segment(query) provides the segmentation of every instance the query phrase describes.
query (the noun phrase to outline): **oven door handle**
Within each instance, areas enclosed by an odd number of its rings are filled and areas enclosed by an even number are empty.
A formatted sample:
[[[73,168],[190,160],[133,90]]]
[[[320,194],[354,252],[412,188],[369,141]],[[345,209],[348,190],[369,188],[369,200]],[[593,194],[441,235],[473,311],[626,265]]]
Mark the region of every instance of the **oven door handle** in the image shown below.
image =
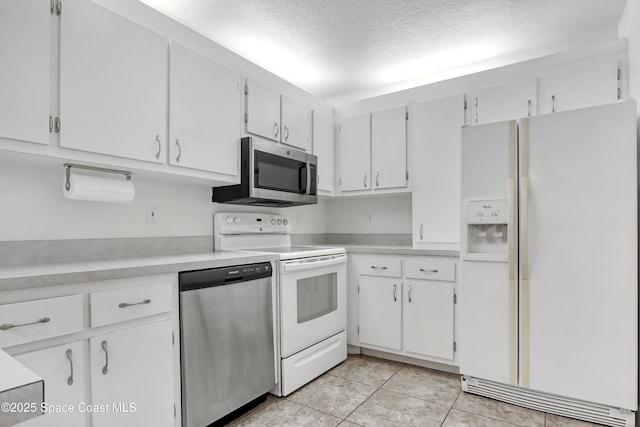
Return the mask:
[[[308,270],[336,265],[346,263],[347,255],[336,255],[338,256],[322,257],[317,260],[304,260],[288,261],[282,262],[282,272],[285,273]]]

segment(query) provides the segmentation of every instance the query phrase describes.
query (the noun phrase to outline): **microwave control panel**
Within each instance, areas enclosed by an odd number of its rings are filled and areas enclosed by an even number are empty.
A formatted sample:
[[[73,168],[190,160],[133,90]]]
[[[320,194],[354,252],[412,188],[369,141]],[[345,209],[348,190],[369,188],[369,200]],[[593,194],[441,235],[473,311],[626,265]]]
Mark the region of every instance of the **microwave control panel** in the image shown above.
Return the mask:
[[[290,224],[286,216],[269,214],[255,213],[216,213],[214,216],[214,226],[220,234],[242,234],[257,233],[288,234],[291,230]]]

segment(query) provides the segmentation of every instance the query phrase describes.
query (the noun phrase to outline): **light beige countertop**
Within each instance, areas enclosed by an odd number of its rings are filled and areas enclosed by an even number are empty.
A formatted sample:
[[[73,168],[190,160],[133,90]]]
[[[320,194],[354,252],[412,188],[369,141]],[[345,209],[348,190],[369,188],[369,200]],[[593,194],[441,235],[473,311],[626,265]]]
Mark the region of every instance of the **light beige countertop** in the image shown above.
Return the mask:
[[[438,256],[459,257],[459,249],[437,248],[429,249],[415,248],[408,246],[401,246],[357,245],[334,245],[337,246],[344,247],[347,253],[359,253],[382,254],[414,255],[421,256]]]
[[[4,405],[0,413],[0,426],[10,426],[32,418],[42,414],[41,406],[44,398],[44,385],[43,380],[6,353],[2,350],[0,350],[0,390],[0,401]]]
[[[278,259],[277,255],[251,252],[231,252],[218,251],[212,252],[189,254],[141,257],[114,258],[101,260],[28,264],[0,267],[0,291],[5,290],[88,282],[129,277],[213,268],[253,263],[274,261]]]

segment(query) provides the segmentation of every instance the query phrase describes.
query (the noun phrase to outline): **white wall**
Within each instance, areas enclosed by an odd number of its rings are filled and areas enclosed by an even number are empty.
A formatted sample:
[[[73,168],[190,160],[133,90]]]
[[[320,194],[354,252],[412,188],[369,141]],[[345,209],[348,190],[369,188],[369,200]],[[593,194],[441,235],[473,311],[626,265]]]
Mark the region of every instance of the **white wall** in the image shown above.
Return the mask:
[[[411,233],[411,194],[402,194],[401,195],[337,199],[329,200],[327,210],[327,233],[376,233],[393,234],[398,233],[402,234]]]
[[[318,205],[284,209],[262,208],[249,208],[211,203],[211,186],[165,180],[152,177],[133,175],[136,195],[132,203],[123,204],[90,202],[66,199],[63,194],[64,169],[59,164],[44,160],[18,161],[3,154],[0,158],[0,241],[76,239],[136,237],[197,236],[212,235],[213,225],[212,215],[216,211],[262,211],[282,213],[292,218],[293,233],[324,233],[326,228],[326,205],[323,201]],[[158,205],[158,224],[146,224],[146,204]],[[300,216],[299,225],[294,220],[296,213]]]

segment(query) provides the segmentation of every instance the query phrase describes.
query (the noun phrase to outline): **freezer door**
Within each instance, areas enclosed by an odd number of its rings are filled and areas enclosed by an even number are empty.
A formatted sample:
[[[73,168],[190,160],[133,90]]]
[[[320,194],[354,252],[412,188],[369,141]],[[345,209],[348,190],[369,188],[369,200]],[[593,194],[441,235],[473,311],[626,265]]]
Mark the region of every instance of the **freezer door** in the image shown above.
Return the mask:
[[[637,256],[637,163],[635,102],[629,101],[604,106],[545,115],[522,120],[520,124],[520,290],[520,384],[535,390],[635,410],[637,403]]]
[[[460,316],[458,333],[460,369],[462,374],[515,385],[517,381],[516,266],[516,228],[515,220],[516,198],[515,189],[516,167],[516,121],[510,121],[462,128],[462,163],[461,192],[462,196],[461,235],[461,277],[459,293],[459,312]],[[502,233],[507,233],[508,243],[505,248],[503,237],[498,238],[493,229],[482,236],[474,226],[468,224],[470,206],[478,206],[492,206],[497,199],[502,207],[506,199],[508,208],[508,224]],[[474,237],[477,246],[472,248]],[[493,248],[499,253],[492,253]]]

